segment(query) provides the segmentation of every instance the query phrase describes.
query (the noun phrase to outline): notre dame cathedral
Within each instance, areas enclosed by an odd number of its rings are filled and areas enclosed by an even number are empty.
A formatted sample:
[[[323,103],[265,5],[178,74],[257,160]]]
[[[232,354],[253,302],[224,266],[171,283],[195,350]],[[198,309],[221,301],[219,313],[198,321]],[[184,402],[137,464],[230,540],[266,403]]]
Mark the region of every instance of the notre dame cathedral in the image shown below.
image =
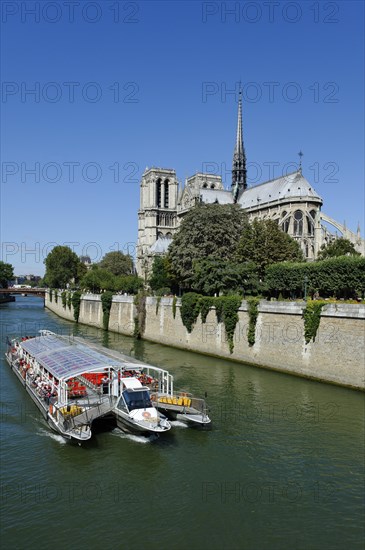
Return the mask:
[[[184,214],[198,202],[226,204],[237,203],[246,211],[250,220],[255,218],[276,220],[282,230],[298,241],[307,260],[315,259],[322,245],[338,237],[329,231],[323,222],[327,222],[355,245],[358,251],[365,255],[365,242],[360,235],[360,228],[356,234],[321,212],[323,201],[302,173],[301,163],[296,171],[266,182],[247,188],[246,157],[243,141],[242,124],[242,100],[240,92],[238,107],[238,115],[236,141],[233,158],[231,189],[224,189],[221,176],[211,174],[197,173],[186,180],[184,187],[181,189],[174,169],[158,168],[145,169],[140,185],[140,208],[138,212],[138,236],[136,265],[139,276],[146,277],[150,271],[154,255],[165,254]]]

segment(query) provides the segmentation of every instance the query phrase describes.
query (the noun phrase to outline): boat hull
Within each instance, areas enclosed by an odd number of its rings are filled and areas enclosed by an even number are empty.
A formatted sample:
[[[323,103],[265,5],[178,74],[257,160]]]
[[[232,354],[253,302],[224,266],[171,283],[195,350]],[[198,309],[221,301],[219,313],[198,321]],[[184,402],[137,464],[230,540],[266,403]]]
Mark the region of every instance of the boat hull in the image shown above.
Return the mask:
[[[135,421],[117,409],[116,408],[113,412],[116,421],[117,427],[123,431],[128,431],[129,433],[133,433],[141,435],[149,435],[153,433],[157,434],[167,432],[170,428],[169,423],[165,428],[158,424],[156,426],[150,425],[146,426],[139,423]]]
[[[74,434],[63,431],[53,419],[49,412],[49,406],[44,403],[41,399],[39,399],[29,386],[21,375],[18,369],[15,364],[11,360],[7,353],[6,356],[5,354],[6,360],[19,381],[25,389],[28,394],[31,398],[33,402],[37,407],[46,421],[49,427],[56,433],[68,440],[74,440],[79,443],[86,440],[90,439],[91,435],[91,430],[86,430],[82,431],[82,429],[78,430]]]
[[[168,419],[173,420],[180,420],[187,423],[191,425],[202,425],[207,426],[211,424],[211,420],[207,415],[191,409],[190,410],[183,406],[177,405],[173,405],[162,403],[157,403],[156,408],[164,414]]]

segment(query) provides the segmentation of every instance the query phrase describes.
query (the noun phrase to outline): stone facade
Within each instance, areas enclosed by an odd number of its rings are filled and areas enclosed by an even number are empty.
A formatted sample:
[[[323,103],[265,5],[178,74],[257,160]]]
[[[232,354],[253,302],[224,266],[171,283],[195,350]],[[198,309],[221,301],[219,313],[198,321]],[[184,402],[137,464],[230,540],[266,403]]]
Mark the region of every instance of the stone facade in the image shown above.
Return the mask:
[[[164,242],[169,243],[178,225],[177,218],[178,184],[175,171],[168,169],[153,168],[146,170],[142,177],[140,188],[140,208],[138,212],[138,229],[137,260],[136,265],[138,274],[142,276],[146,275],[150,269],[153,257],[157,253],[163,253],[167,251],[167,246],[163,247]],[[162,250],[156,249],[156,243],[162,241]]]

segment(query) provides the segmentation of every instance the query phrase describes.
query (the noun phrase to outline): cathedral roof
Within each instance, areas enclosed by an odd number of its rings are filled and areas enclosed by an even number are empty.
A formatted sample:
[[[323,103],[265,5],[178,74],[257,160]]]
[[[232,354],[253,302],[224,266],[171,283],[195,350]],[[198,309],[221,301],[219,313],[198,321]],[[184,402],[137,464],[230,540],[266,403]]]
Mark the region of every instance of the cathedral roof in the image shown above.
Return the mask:
[[[172,238],[164,236],[160,236],[150,248],[149,251],[150,253],[159,254],[163,254],[167,252],[168,248],[172,241]]]
[[[233,197],[231,191],[225,190],[210,189],[206,188],[200,189],[200,195],[203,203],[213,203],[217,202],[220,204],[233,204]]]
[[[247,189],[241,195],[238,202],[245,209],[259,206],[279,200],[289,200],[292,198],[307,198],[322,202],[321,198],[302,174],[300,170]]]
[[[238,202],[244,209],[261,206],[280,200],[289,200],[293,198],[307,198],[322,202],[321,198],[302,174],[299,170],[297,171],[246,189],[241,195]],[[234,202],[232,192],[227,190],[207,189],[202,188],[200,191],[202,202],[208,203],[230,204]]]

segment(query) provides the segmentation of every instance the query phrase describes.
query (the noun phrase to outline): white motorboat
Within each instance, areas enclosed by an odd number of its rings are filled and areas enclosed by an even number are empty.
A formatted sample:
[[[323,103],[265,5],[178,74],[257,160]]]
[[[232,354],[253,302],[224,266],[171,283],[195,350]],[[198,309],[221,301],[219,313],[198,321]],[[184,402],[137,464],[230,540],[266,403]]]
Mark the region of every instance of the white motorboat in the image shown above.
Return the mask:
[[[161,413],[171,420],[181,420],[191,425],[196,425],[207,426],[211,424],[211,420],[208,415],[208,408],[204,399],[195,397],[190,393],[185,391],[174,391],[174,386],[173,377],[168,371],[154,366],[141,363],[126,362],[124,372],[130,376],[136,378],[150,390],[150,396],[153,406]]]
[[[118,427],[124,430],[136,432],[143,434],[166,432],[172,427],[167,419],[162,415],[158,411],[153,405],[151,401],[149,388],[142,385],[139,379],[135,377],[122,378],[120,379],[122,393],[116,406],[113,411]]]

